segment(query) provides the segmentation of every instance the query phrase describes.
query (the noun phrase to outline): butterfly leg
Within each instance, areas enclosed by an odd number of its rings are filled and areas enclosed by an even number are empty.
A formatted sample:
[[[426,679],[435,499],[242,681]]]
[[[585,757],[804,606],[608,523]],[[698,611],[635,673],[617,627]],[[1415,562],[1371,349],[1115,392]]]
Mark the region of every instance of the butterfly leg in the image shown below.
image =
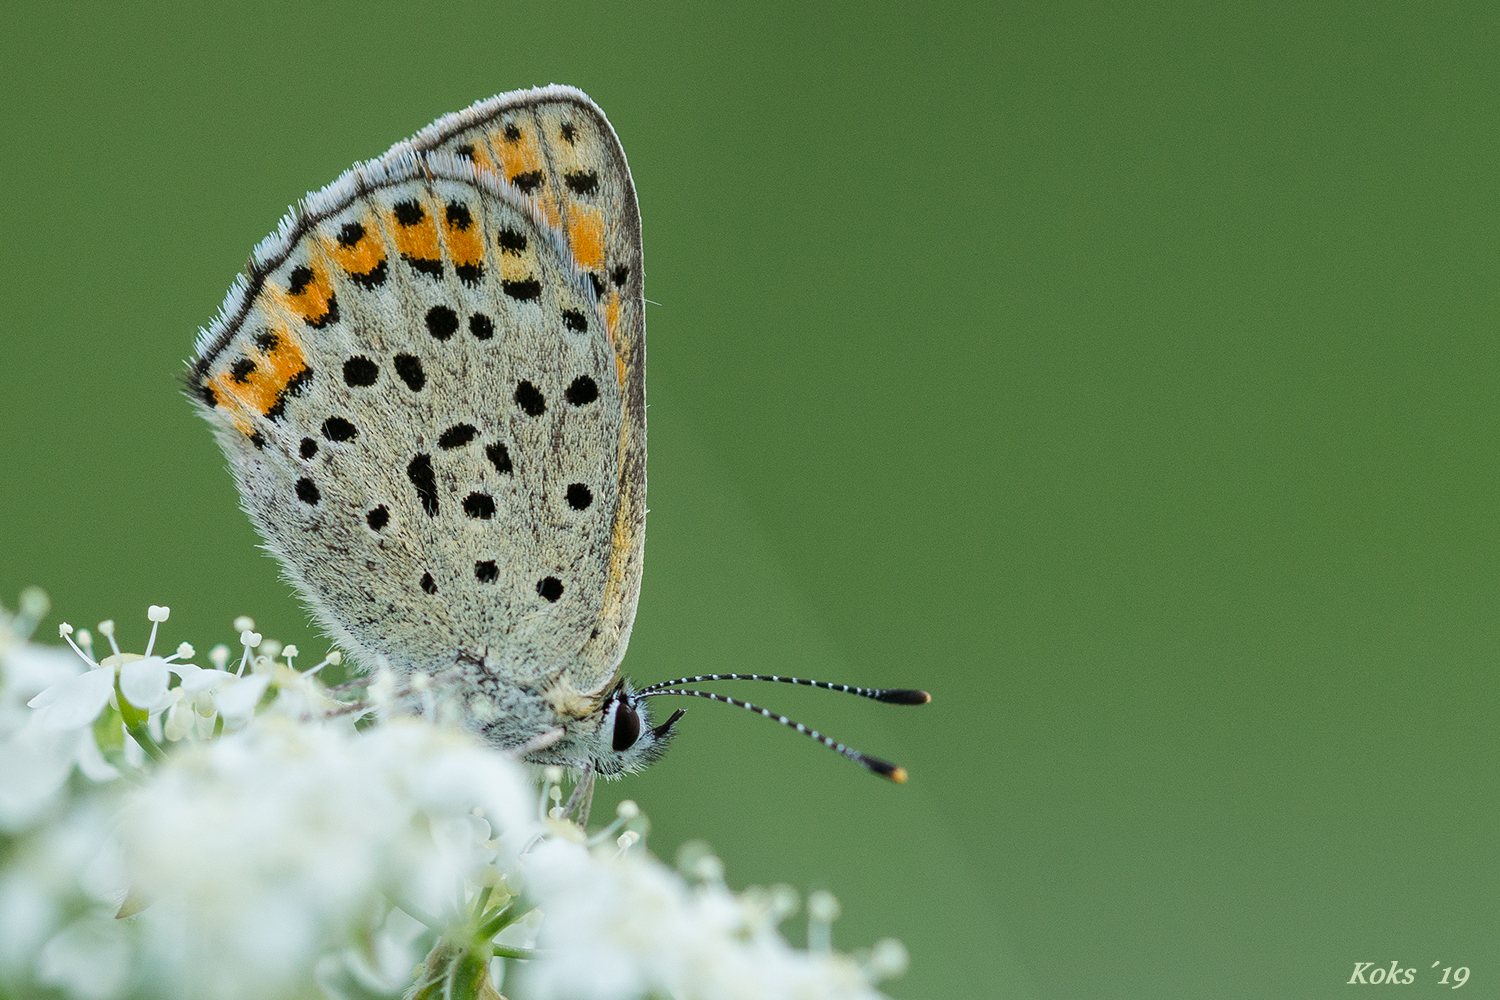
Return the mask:
[[[564,810],[564,817],[570,817],[577,810],[576,822],[581,827],[585,827],[591,806],[595,782],[595,772],[592,764],[585,764]]]

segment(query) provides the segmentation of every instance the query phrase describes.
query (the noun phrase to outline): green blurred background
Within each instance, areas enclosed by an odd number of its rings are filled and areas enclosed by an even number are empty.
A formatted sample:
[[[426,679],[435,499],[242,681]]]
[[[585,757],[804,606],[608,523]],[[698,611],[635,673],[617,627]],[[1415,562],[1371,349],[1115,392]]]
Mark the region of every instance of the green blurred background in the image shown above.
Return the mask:
[[[766,670],[931,689],[933,705],[909,710],[775,687],[750,696],[911,770],[907,787],[884,784],[804,740],[725,706],[693,703],[673,752],[650,773],[606,790],[599,809],[628,794],[652,817],[658,854],[701,836],[723,853],[731,881],[832,888],[846,906],[834,939],[848,949],[893,933],[911,946],[913,971],[887,987],[895,997],[1340,997],[1356,961],[1416,968],[1418,991],[1437,989],[1432,962],[1473,969],[1464,995],[1495,995],[1500,980],[1497,614],[1499,582],[1500,18],[1492,5],[1413,14],[1363,5],[1143,12],[1130,6],[403,4],[335,8],[305,1],[230,6],[7,4],[0,14],[0,358],[0,596],[39,583],[74,624],[116,617],[127,645],[143,643],[147,603],[172,605],[167,641],[231,641],[230,618],[252,613],[268,635],[324,649],[253,537],[208,431],[176,389],[180,364],[250,250],[294,199],[440,115],[498,91],[557,81],[582,86],[612,117],[635,171],[644,222],[650,338],[650,526],[646,577],[627,670],[642,681],[701,671]]]

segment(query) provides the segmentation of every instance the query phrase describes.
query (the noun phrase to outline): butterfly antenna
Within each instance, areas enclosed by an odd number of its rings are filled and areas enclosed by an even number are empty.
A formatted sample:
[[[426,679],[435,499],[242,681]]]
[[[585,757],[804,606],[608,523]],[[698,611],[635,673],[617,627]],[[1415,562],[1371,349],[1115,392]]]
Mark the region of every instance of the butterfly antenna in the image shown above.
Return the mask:
[[[736,706],[774,720],[781,724],[815,740],[868,770],[896,783],[905,783],[907,776],[905,769],[880,759],[862,753],[799,723],[748,702],[711,692],[679,689],[664,689],[658,686],[639,693],[638,697],[652,697],[666,695],[699,697]],[[739,675],[742,680],[747,675]]]
[[[638,693],[643,696],[682,684],[697,683],[709,681],[736,680],[775,682],[811,687],[855,695],[890,704],[909,705],[927,704],[931,699],[927,692],[913,689],[873,689],[802,678],[777,675],[728,673],[722,674],[699,675],[660,682],[644,688]]]

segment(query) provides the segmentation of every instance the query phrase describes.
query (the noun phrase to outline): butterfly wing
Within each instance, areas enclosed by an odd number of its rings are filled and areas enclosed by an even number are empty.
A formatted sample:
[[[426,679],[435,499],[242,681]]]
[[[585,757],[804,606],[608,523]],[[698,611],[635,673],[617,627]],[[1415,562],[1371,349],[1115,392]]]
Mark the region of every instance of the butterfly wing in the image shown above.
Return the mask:
[[[414,149],[445,151],[464,157],[513,185],[556,230],[599,297],[621,391],[620,479],[608,584],[601,617],[609,678],[624,655],[639,593],[643,557],[646,475],[645,336],[641,228],[636,193],[622,146],[603,112],[581,90],[556,85],[498,95],[438,120],[411,140]]]
[[[190,390],[216,429],[253,522],[325,628],[367,668],[386,662],[399,671],[436,671],[460,663],[483,665],[479,675],[502,693],[519,689],[546,694],[559,710],[581,712],[613,675],[628,636],[639,580],[640,515],[627,511],[622,541],[623,482],[642,488],[624,462],[627,441],[644,453],[644,426],[626,407],[630,389],[608,331],[608,308],[546,217],[514,189],[465,159],[398,148],[311,196],[257,251],[215,322],[203,334],[189,374]]]

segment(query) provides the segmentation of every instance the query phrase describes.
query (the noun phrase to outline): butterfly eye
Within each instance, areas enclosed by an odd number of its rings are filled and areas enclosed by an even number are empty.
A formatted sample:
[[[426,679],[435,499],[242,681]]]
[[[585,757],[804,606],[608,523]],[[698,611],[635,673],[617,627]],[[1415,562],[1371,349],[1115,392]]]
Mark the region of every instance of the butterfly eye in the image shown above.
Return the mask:
[[[617,752],[625,751],[635,744],[641,732],[641,723],[639,715],[631,703],[622,696],[616,703],[612,743],[613,749]]]

